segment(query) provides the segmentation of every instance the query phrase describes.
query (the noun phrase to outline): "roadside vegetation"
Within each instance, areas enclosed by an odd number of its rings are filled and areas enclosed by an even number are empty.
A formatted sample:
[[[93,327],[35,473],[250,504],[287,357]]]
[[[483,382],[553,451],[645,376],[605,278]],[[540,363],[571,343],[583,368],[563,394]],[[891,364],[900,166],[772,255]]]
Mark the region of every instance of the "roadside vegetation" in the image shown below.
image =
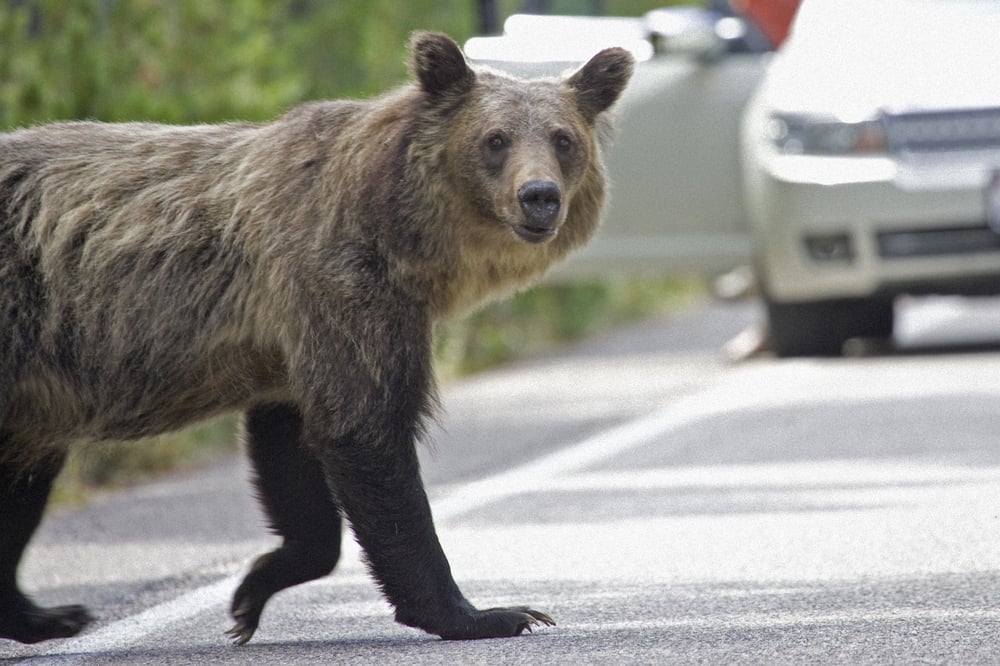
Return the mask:
[[[405,78],[405,45],[413,29],[432,29],[447,32],[461,42],[477,32],[483,0],[337,0],[78,0],[0,0],[0,131],[64,119],[190,123],[269,119],[308,99],[369,96],[397,84]],[[651,278],[540,286],[439,328],[435,352],[440,375],[446,380],[570,341],[620,323],[670,309],[701,291],[696,281]],[[77,501],[93,486],[116,486],[171,469],[198,465],[235,448],[236,418],[228,417],[141,445],[111,444],[89,447],[72,458],[57,490],[57,501]],[[550,13],[583,13],[597,9],[609,14],[636,15],[671,2],[635,0],[554,0],[548,1],[496,0],[497,15],[504,17],[526,5],[547,5]]]

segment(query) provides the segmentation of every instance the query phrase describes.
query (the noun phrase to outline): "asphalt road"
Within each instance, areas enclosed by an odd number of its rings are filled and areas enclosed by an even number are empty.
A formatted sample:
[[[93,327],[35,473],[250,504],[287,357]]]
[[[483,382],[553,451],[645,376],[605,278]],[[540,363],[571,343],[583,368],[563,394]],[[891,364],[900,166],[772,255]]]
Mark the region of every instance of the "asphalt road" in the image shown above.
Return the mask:
[[[423,462],[442,542],[464,593],[480,605],[528,604],[550,613],[559,624],[516,639],[452,643],[395,624],[351,548],[334,576],[283,593],[270,602],[255,640],[240,649],[226,643],[228,599],[249,558],[272,546],[245,482],[246,470],[239,460],[104,497],[81,509],[55,511],[42,526],[24,570],[25,582],[45,604],[86,602],[101,620],[78,638],[34,646],[0,643],[0,663],[30,664],[613,664],[1000,663],[1000,396],[1000,302],[944,299],[904,306],[896,348],[877,350],[858,344],[850,358],[782,361],[764,356],[733,364],[719,351],[759,315],[753,303],[712,305],[617,333],[445,387],[443,413]]]

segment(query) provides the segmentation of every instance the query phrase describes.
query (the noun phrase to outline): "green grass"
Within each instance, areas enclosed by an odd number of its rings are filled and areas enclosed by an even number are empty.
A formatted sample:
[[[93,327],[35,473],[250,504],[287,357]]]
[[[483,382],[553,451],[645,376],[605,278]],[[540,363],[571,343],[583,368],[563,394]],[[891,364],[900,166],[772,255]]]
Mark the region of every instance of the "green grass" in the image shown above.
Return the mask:
[[[238,447],[236,434],[238,419],[234,414],[202,423],[179,432],[135,442],[109,442],[75,447],[55,486],[53,501],[58,504],[84,504],[96,489],[111,489],[132,485],[168,472],[201,467],[235,451]]]
[[[439,376],[446,379],[475,372],[527,355],[537,354],[553,347],[642,318],[675,310],[693,302],[706,293],[702,280],[671,278],[667,279],[637,279],[580,283],[569,285],[543,285],[490,305],[461,320],[440,326],[436,336],[435,358]]]

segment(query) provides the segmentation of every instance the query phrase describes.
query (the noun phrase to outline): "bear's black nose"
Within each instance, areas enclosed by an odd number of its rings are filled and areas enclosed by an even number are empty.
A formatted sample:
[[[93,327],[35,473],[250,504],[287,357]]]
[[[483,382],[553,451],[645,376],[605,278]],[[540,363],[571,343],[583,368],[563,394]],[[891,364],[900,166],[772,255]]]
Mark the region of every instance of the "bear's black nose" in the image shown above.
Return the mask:
[[[550,230],[561,206],[561,193],[558,186],[553,181],[537,180],[526,181],[519,189],[517,195],[522,209],[526,217],[526,224],[539,230]]]

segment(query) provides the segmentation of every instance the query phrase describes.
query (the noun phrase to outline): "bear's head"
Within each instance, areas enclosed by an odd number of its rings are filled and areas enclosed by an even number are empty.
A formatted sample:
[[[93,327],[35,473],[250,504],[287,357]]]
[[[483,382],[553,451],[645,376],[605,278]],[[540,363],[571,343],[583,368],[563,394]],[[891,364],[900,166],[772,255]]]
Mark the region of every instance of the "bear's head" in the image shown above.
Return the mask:
[[[499,249],[496,242],[532,246],[548,243],[561,236],[559,244],[569,248],[585,241],[596,228],[604,193],[604,176],[598,152],[600,143],[609,132],[608,111],[624,89],[632,73],[634,60],[625,49],[613,48],[603,50],[575,72],[562,78],[522,80],[487,68],[470,66],[456,43],[443,34],[418,32],[412,40],[412,68],[435,127],[446,129],[436,136],[439,161],[452,185],[448,195],[464,202],[468,225],[477,227],[486,244]]]

